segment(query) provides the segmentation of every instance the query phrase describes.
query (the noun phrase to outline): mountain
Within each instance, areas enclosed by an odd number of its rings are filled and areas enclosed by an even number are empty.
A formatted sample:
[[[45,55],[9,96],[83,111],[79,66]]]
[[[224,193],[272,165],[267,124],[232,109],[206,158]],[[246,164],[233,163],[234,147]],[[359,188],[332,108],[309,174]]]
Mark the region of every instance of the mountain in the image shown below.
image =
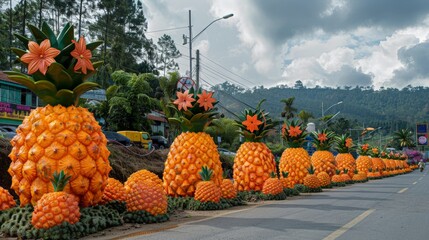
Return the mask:
[[[344,118],[355,122],[357,126],[365,126],[389,128],[393,131],[398,129],[405,128],[414,129],[417,122],[427,122],[429,118],[429,88],[421,87],[413,87],[409,86],[401,90],[392,88],[376,90],[367,87],[343,88],[331,89],[333,88],[306,88],[302,86],[291,88],[284,86],[278,86],[270,88],[258,87],[251,90],[247,90],[229,83],[223,83],[212,88],[216,91],[216,97],[220,100],[221,110],[226,115],[231,117],[249,106],[255,107],[262,98],[267,100],[262,106],[270,113],[273,118],[280,119],[284,106],[281,100],[292,97],[296,97],[293,105],[298,111],[305,110],[311,112],[316,119],[320,118],[322,114],[322,102],[325,110],[325,115],[339,113],[334,119]],[[334,106],[327,111],[328,107],[341,101],[343,102]]]

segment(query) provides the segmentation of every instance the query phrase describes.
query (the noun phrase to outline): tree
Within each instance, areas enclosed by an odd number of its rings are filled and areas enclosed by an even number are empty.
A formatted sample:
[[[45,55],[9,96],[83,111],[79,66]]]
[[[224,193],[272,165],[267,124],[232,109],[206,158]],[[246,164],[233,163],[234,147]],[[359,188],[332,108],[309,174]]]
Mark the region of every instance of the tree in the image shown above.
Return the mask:
[[[294,88],[297,89],[303,89],[304,87],[304,86],[301,80],[297,80],[295,83]]]
[[[415,146],[413,134],[409,129],[401,129],[401,130],[394,132],[393,135],[394,140],[398,142],[401,147],[411,147]]]
[[[108,129],[116,131],[124,129],[142,131],[140,130],[150,131],[150,123],[144,115],[148,113],[159,106],[156,99],[149,97],[149,94],[152,90],[148,82],[145,80],[147,76],[144,74],[138,74],[140,75],[124,72],[123,70],[112,73],[112,79],[115,83],[107,89],[106,94],[108,106],[108,114],[106,117],[108,124]],[[104,108],[107,106],[99,106]]]
[[[305,111],[306,110],[302,110],[298,113],[298,117],[302,120],[304,124],[307,124],[309,119],[314,117],[311,112]]]
[[[238,129],[239,131],[239,127],[236,126],[234,120],[229,118],[223,118],[216,120],[217,122],[216,126],[211,126],[206,129],[206,132],[211,135],[215,140],[219,136],[220,136],[222,140],[221,144],[227,148],[231,149],[234,148],[233,144],[238,144],[239,134]]]
[[[179,69],[178,65],[175,61],[175,59],[181,56],[181,53],[177,49],[175,45],[174,40],[168,35],[164,34],[164,35],[160,37],[157,44],[158,44],[158,54],[156,62],[157,62],[158,66],[158,70],[162,70],[163,72],[163,76],[165,76],[166,72],[166,70],[172,70],[174,71]]]
[[[285,104],[283,111],[281,114],[281,116],[286,118],[287,120],[293,118],[294,118],[295,114],[297,111],[297,109],[296,108],[292,106],[295,99],[295,97],[289,97],[291,98],[283,99],[280,101]]]

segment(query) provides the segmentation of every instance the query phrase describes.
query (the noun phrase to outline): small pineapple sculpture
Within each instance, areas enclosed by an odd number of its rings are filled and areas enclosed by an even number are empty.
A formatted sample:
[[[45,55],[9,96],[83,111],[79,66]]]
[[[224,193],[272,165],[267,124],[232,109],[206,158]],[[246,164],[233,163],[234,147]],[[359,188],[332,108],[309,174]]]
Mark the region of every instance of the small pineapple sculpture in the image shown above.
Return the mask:
[[[217,147],[210,135],[204,132],[205,128],[210,125],[214,117],[218,114],[214,107],[217,102],[212,96],[214,92],[207,92],[204,90],[199,94],[193,94],[188,91],[182,92],[177,92],[177,99],[172,103],[171,107],[177,110],[177,118],[169,118],[170,124],[176,124],[181,127],[182,133],[176,137],[171,146],[165,164],[163,176],[163,185],[165,190],[168,195],[176,197],[181,196],[194,196],[197,184],[200,180],[199,173],[204,165],[213,170],[212,182],[217,186],[221,185],[223,172]]]
[[[240,117],[240,119],[235,124],[240,127],[240,133],[245,137],[245,142],[240,146],[234,159],[233,174],[235,188],[239,191],[261,191],[264,183],[269,177],[271,172],[276,172],[276,165],[274,156],[265,143],[261,142],[267,133],[273,130],[273,124],[267,113],[260,109],[260,107],[264,100],[257,105],[256,111],[246,109]]]
[[[359,156],[356,160],[356,166],[359,172],[368,173],[369,168],[373,169],[373,166],[371,158],[369,155],[370,154],[369,149],[369,144],[363,144],[358,148],[358,152]]]
[[[307,169],[310,168],[311,162],[310,157],[307,151],[302,147],[305,141],[306,133],[304,128],[301,122],[293,120],[291,121],[287,121],[283,126],[282,131],[282,135],[287,145],[287,147],[282,154],[279,165],[279,172],[288,172],[289,176],[288,177],[292,180],[294,185],[297,184],[303,184],[304,178],[308,173]]]
[[[354,149],[353,141],[351,137],[350,138],[348,134],[344,134],[336,137],[336,142],[335,149],[338,153],[335,158],[337,165],[337,169],[349,169],[348,173],[351,178],[353,177],[355,169],[356,169],[356,162],[353,156],[350,152]]]
[[[353,182],[358,183],[366,182],[367,180],[367,175],[365,173],[361,173],[357,170],[355,170],[352,180]]]
[[[281,181],[279,180],[274,172],[273,171],[270,175],[270,178],[269,178],[265,181],[262,189],[262,193],[268,195],[277,195],[283,192],[283,185]]]
[[[345,183],[343,177],[341,175],[341,171],[337,169],[336,172],[336,174],[331,178],[331,182],[333,186],[345,186]]]
[[[108,178],[108,182],[103,194],[102,201],[99,203],[104,204],[108,203],[112,201],[116,201],[125,202],[126,200],[126,191],[124,186],[121,182],[116,179],[112,178]]]
[[[332,187],[331,186],[331,177],[325,172],[321,172],[317,174],[317,178],[318,178],[321,184],[321,187],[326,188]]]
[[[340,175],[344,182],[348,184],[352,183],[352,178],[349,176],[348,171],[349,171],[348,169],[344,169],[341,175]]]
[[[374,147],[371,150],[371,154],[370,154],[372,158],[371,157],[374,173],[375,173],[375,177],[379,178],[382,176],[383,170],[385,167],[385,165],[383,161],[380,157],[381,153],[379,149],[380,148]]]
[[[280,179],[283,185],[283,188],[287,188],[292,189],[294,188],[294,184],[292,180],[289,178],[288,177],[288,172],[283,171],[282,174],[282,178]]]
[[[223,174],[223,180],[221,184],[222,198],[227,199],[233,199],[237,197],[237,191],[234,186],[232,180],[228,178],[228,173],[231,171],[229,170],[225,170]]]
[[[308,173],[306,177],[304,179],[304,183],[303,181],[304,186],[306,186],[310,192],[320,192],[321,190],[321,183],[318,177],[315,175],[316,169],[311,165],[309,169],[308,167]]]
[[[40,229],[46,229],[51,228],[55,226],[60,225],[64,222],[67,222],[71,224],[74,224],[78,222],[80,217],[80,210],[78,205],[79,199],[75,196],[71,194],[64,192],[63,190],[66,185],[71,178],[71,176],[67,176],[62,170],[60,173],[54,173],[52,181],[54,192],[44,194],[34,207],[34,212],[32,213],[32,217],[31,222],[34,227]]]
[[[315,169],[315,173],[316,175],[321,172],[325,172],[329,174],[329,176],[334,176],[336,168],[336,163],[334,155],[329,151],[334,142],[335,138],[334,132],[325,129],[323,130],[311,133],[311,135],[313,142],[316,147],[316,151],[312,154],[311,158],[311,162]]]
[[[91,62],[91,51],[101,44],[101,40],[87,44],[82,36],[78,41],[74,40],[74,28],[70,23],[66,24],[58,37],[47,24],[43,23],[40,29],[32,25],[28,25],[33,38],[15,34],[26,48],[25,50],[16,48],[12,49],[23,65],[27,67],[29,75],[16,71],[4,71],[10,80],[19,83],[31,90],[47,105],[33,109],[18,128],[16,136],[11,140],[12,150],[9,156],[12,161],[8,171],[12,177],[12,183],[11,188],[18,194],[21,206],[28,204],[34,205],[45,194],[53,191],[50,179],[54,172],[64,171],[70,178],[69,183],[63,190],[78,197],[80,205],[84,207],[95,205],[101,201],[111,167],[108,158],[110,153],[107,147],[107,141],[98,123],[91,112],[84,108],[76,106],[81,95],[88,90],[99,88],[98,84],[88,81],[89,77],[95,73],[97,67],[101,66],[102,62]]]
[[[222,193],[220,187],[216,185],[213,181],[211,181],[213,175],[213,171],[206,166],[203,166],[201,171],[199,173],[202,181],[199,182],[196,189],[194,199],[201,202],[208,202],[219,203],[220,199],[221,199]]]
[[[14,201],[13,197],[9,192],[9,191],[1,187],[0,188],[0,211],[6,210],[8,209],[16,206],[16,202]]]
[[[168,206],[167,196],[164,191],[163,187],[157,183],[153,181],[145,179],[147,180],[138,180],[128,184],[129,187],[126,191],[126,206],[128,212],[132,212],[145,211],[149,213],[153,216],[163,215],[167,214],[167,210]]]

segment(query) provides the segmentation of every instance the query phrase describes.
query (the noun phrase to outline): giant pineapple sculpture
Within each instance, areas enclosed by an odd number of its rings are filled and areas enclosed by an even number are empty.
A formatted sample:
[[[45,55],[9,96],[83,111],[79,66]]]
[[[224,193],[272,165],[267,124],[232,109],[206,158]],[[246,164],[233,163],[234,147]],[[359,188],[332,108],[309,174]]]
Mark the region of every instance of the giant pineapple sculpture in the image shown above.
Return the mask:
[[[289,174],[288,178],[292,180],[294,185],[297,184],[304,184],[304,179],[308,173],[307,169],[311,167],[311,162],[310,157],[307,151],[302,147],[305,141],[305,137],[307,136],[307,133],[302,125],[302,122],[294,120],[288,121],[283,126],[282,131],[282,135],[286,143],[287,147],[282,154],[279,165],[279,172],[288,172]]]
[[[175,138],[170,148],[165,165],[163,176],[163,185],[167,194],[171,196],[194,196],[197,183],[201,181],[201,177],[199,173],[204,165],[213,171],[211,179],[215,185],[220,187],[223,173],[217,147],[210,135],[204,132],[205,127],[209,125],[217,113],[214,108],[216,101],[212,96],[212,92],[201,91],[202,93],[194,95],[188,91],[182,92],[177,92],[177,98],[173,103],[179,117],[175,118],[169,118],[169,122],[173,124],[177,124],[182,128],[182,133]]]
[[[273,130],[273,123],[271,119],[260,107],[263,102],[262,100],[255,110],[245,109],[243,113],[236,122],[236,124],[240,129],[240,133],[245,137],[245,142],[240,146],[234,159],[233,174],[235,188],[239,191],[261,191],[265,181],[269,178],[272,172],[277,173],[274,156],[269,148],[262,141],[263,139],[269,131]]]
[[[13,52],[19,56],[19,60],[28,68],[28,75],[17,71],[5,71],[9,79],[25,86],[36,94],[47,106],[34,109],[18,128],[16,135],[11,141],[13,148],[9,156],[12,162],[8,170],[12,177],[12,189],[18,194],[22,206],[30,203],[34,205],[45,193],[53,192],[53,188],[50,182],[50,177],[56,172],[63,171],[72,178],[63,190],[78,197],[80,206],[89,206],[97,204],[102,198],[104,189],[107,183],[108,175],[111,169],[108,159],[110,153],[106,146],[107,141],[98,123],[93,116],[86,108],[76,107],[80,95],[87,91],[98,87],[97,83],[87,82],[88,78],[102,62],[91,62],[91,51],[101,44],[101,41],[86,44],[82,36],[78,41],[74,40],[74,27],[68,23],[57,37],[47,24],[43,23],[41,29],[28,24],[33,39],[18,34],[14,35],[28,48],[25,50],[13,48]]]
[[[370,154],[369,149],[369,144],[362,144],[358,149],[358,153],[359,155],[357,159],[356,160],[356,166],[358,171],[363,173],[368,174],[369,170],[369,169],[373,169],[373,164],[370,156],[368,155]]]
[[[354,147],[352,138],[347,135],[348,134],[344,134],[336,137],[336,144],[335,149],[338,153],[335,158],[337,165],[337,169],[348,169],[348,174],[352,179],[356,168],[356,161],[352,154],[350,153],[353,149]]]
[[[335,173],[336,167],[336,163],[334,155],[329,151],[334,141],[335,137],[334,132],[325,129],[317,132],[312,132],[311,135],[313,142],[316,147],[316,151],[312,154],[311,158],[311,162],[315,169],[315,177],[319,172],[324,172],[328,173],[331,178]]]

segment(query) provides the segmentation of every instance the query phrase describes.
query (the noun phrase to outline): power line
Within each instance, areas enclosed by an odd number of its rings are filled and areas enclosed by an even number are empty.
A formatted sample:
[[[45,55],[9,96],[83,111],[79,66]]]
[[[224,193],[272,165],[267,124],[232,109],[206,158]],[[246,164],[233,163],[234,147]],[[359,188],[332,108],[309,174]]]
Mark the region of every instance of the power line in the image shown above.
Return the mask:
[[[181,29],[187,28],[190,26],[186,26],[182,27],[179,27],[164,29],[149,31],[145,33],[153,33],[158,32],[169,31]]]
[[[209,59],[208,57],[201,54],[200,54],[201,56],[211,62],[225,70],[230,73],[238,77],[243,80],[255,85],[256,85],[255,83],[235,73],[231,71],[225,67],[218,63],[213,60]]]

